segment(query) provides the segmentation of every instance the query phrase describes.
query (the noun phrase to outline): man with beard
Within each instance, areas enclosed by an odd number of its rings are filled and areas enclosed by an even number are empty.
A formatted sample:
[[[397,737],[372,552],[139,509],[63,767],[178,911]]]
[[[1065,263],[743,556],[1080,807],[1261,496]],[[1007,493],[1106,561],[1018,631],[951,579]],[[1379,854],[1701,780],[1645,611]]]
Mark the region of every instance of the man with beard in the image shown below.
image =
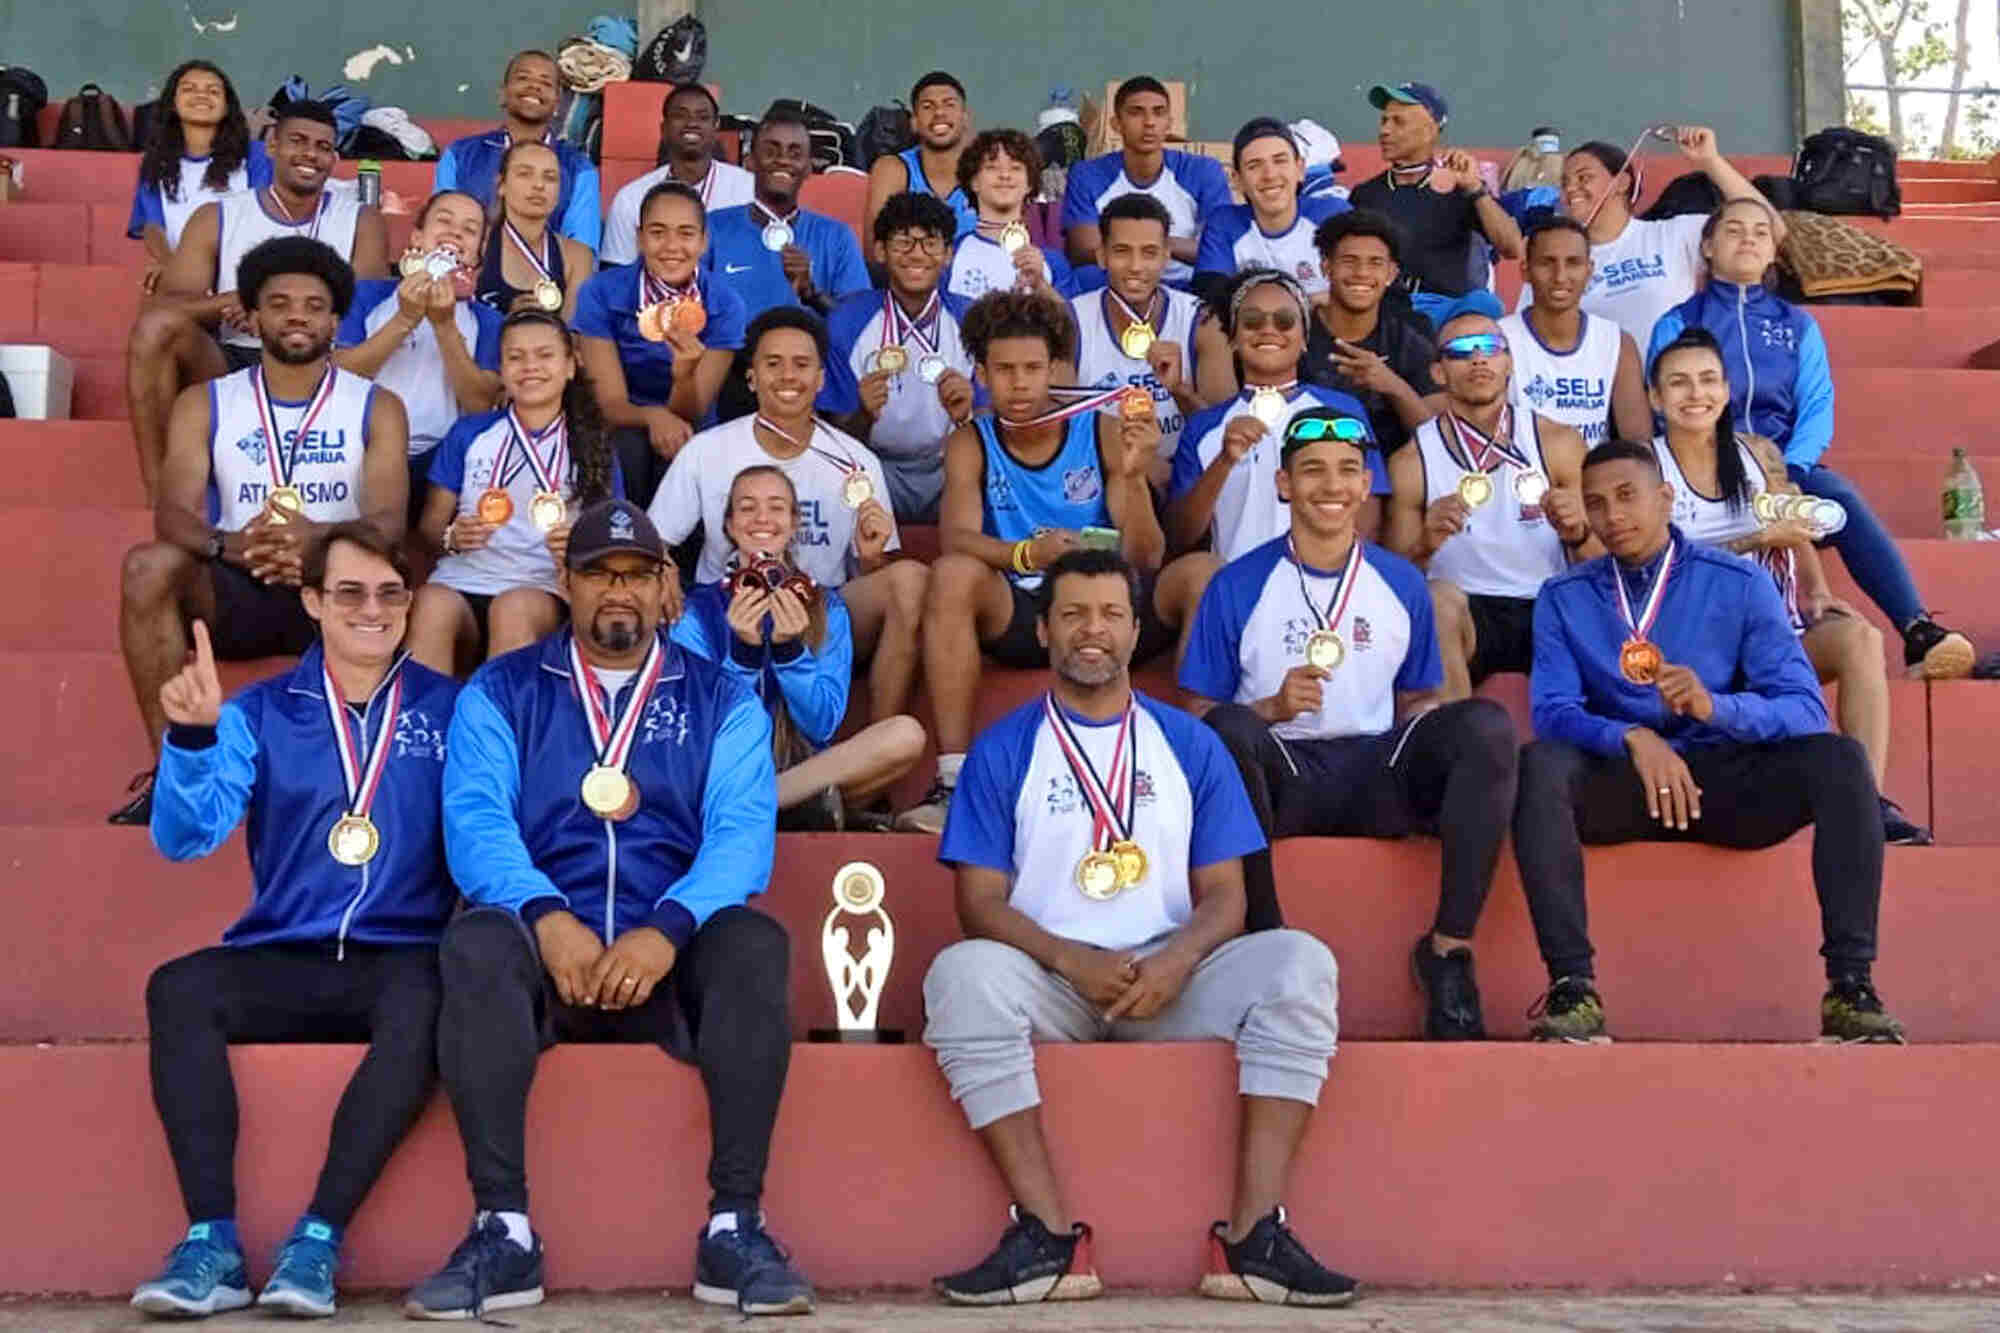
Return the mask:
[[[569,535],[562,576],[573,628],[487,663],[462,690],[449,739],[443,795],[446,856],[470,908],[448,927],[441,949],[440,1066],[463,1142],[477,1215],[442,1269],[408,1294],[404,1312],[420,1319],[464,1319],[541,1302],[543,1249],[527,1217],[526,1106],[540,1051],[557,1041],[654,1043],[699,1069],[711,1112],[710,1215],[696,1238],[695,1299],[755,1314],[804,1313],[812,1307],[812,1290],[764,1228],[760,1196],[791,1049],[787,1004],[788,939],[780,925],[744,905],[767,885],[775,850],[776,783],[769,717],[752,688],[674,644],[664,631],[678,612],[678,589],[657,531],[637,506],[611,499],[584,511]]]
[[[1068,1211],[1043,1134],[1032,1042],[1232,1040],[1236,1047],[1242,1114],[1232,1215],[1210,1227],[1204,1296],[1332,1307],[1354,1299],[1355,1281],[1318,1264],[1290,1232],[1279,1200],[1336,1047],[1336,965],[1327,947],[1303,931],[1244,932],[1243,859],[1266,845],[1232,762],[1214,734],[1182,712],[1132,691],[1128,669],[1139,637],[1139,583],[1130,564],[1112,551],[1072,551],[1051,562],[1039,593],[1034,629],[1054,671],[1049,691],[987,729],[968,753],[938,855],[956,871],[958,914],[967,939],[939,953],[925,980],[926,1041],[1014,1199],[1010,1223],[993,1253],[972,1269],[937,1279],[938,1294],[956,1305],[1087,1299],[1103,1291],[1092,1262],[1092,1230]]]
[[[867,270],[853,231],[841,221],[799,207],[798,191],[812,170],[809,127],[799,113],[775,107],[768,111],[753,136],[751,154],[756,196],[746,205],[713,210],[709,214],[710,244],[702,262],[707,271],[742,297],[749,319],[778,305],[801,305],[824,315],[838,298],[870,286]]]
[[[562,77],[554,57],[541,50],[524,50],[512,56],[504,71],[498,95],[505,122],[493,131],[456,140],[442,152],[434,175],[433,192],[460,190],[472,195],[490,212],[493,208],[501,158],[513,143],[541,141],[555,150],[561,165],[561,190],[551,221],[557,231],[595,250],[601,231],[598,170],[586,153],[558,137],[553,121],[559,102]]]
[[[599,255],[603,266],[630,264],[638,258],[637,235],[642,202],[653,187],[672,179],[694,190],[709,213],[751,202],[755,192],[751,172],[716,157],[720,111],[713,95],[701,84],[685,84],[672,87],[663,102],[659,157],[662,164],[625,185],[615,194],[608,214]]]
[[[119,619],[121,647],[150,747],[156,756],[166,724],[159,691],[188,658],[190,621],[207,621],[218,660],[233,661],[302,653],[314,638],[314,626],[300,599],[303,557],[312,539],[325,525],[364,518],[393,543],[404,533],[408,484],[406,413],[397,395],[331,363],[334,330],[351,303],[355,276],[338,254],[319,241],[293,235],[264,242],[247,254],[232,276],[264,344],[260,364],[183,391],[172,405],[153,539],[125,553]],[[144,826],[150,820],[152,772],[134,779],[131,799],[109,817],[111,823]]]
[[[875,217],[890,196],[906,191],[937,196],[953,209],[960,234],[973,229],[978,221],[977,209],[959,183],[958,161],[969,136],[971,117],[963,84],[948,72],[933,71],[922,76],[913,86],[910,99],[911,127],[918,140],[914,146],[892,156],[884,155],[871,165],[862,234],[873,235]]]

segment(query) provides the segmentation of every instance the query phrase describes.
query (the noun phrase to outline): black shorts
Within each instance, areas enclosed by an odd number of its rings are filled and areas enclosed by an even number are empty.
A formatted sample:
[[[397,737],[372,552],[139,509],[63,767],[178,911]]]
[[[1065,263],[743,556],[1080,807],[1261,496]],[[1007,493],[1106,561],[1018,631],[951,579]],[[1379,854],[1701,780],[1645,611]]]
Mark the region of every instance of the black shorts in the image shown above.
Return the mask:
[[[215,655],[222,660],[238,661],[302,654],[317,636],[317,626],[303,609],[299,588],[261,583],[244,569],[215,560],[209,566],[216,613],[209,630]]]
[[[492,603],[499,594],[480,594],[460,591],[460,595],[471,612],[476,626],[477,645],[474,660],[480,662],[485,661],[490,648],[489,616]],[[560,606],[558,626],[567,623],[569,614],[568,604],[558,599]]]
[[[224,341],[218,340],[218,344],[231,373],[243,370],[261,363],[262,347],[245,347]]]
[[[1010,621],[1000,636],[981,642],[982,650],[999,665],[1022,669],[1040,669],[1048,666],[1047,650],[1038,641],[1036,630],[1036,594],[1009,581],[1014,605]],[[1139,578],[1139,637],[1131,665],[1136,667],[1172,647],[1176,640],[1176,633],[1159,619],[1154,603],[1156,576],[1148,574]]]
[[[1478,595],[1467,595],[1476,648],[1469,664],[1471,682],[1476,685],[1492,675],[1503,672],[1527,673],[1532,669],[1534,599]]]

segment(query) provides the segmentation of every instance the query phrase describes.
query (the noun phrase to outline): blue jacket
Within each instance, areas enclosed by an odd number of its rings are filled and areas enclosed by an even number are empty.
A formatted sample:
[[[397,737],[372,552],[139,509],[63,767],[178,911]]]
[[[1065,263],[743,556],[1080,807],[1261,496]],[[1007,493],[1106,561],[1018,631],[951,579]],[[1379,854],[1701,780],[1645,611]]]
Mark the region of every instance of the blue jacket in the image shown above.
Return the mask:
[[[1788,465],[1808,469],[1817,464],[1832,442],[1834,423],[1834,391],[1825,342],[1815,319],[1762,288],[1712,280],[1706,287],[1659,318],[1653,330],[1646,361],[1648,373],[1659,352],[1689,325],[1709,329],[1721,346],[1737,428],[1765,435],[1780,447]]]
[[[721,668],[672,645],[634,742],[627,771],[640,789],[640,809],[624,823],[601,820],[582,804],[579,787],[597,754],[571,680],[568,630],[485,664],[463,688],[452,726],[443,797],[446,852],[461,889],[475,903],[512,909],[530,924],[549,911],[566,908],[608,942],[642,924],[659,928],[681,949],[716,910],[741,904],[767,886],[775,847],[776,785],[769,718],[753,692]]]
[[[558,157],[561,175],[560,195],[550,219],[557,231],[596,252],[600,244],[602,228],[598,170],[585,153],[566,141],[558,140],[551,145]],[[439,157],[434,176],[433,191],[458,190],[476,197],[491,216],[494,207],[499,164],[512,141],[504,127],[485,134],[465,137],[450,143]]]
[[[170,727],[154,785],[151,837],[162,854],[179,862],[213,853],[248,814],[247,848],[253,879],[252,904],[222,938],[229,945],[248,946],[284,942],[436,943],[458,897],[445,863],[440,814],[440,787],[458,683],[410,661],[403,663],[404,692],[383,777],[370,814],[381,833],[381,851],[364,866],[348,867],[332,859],[326,835],[348,808],[341,764],[324,697],[321,644],[315,642],[291,671],[252,685],[224,704],[216,728]],[[364,712],[363,733],[372,743],[386,694],[379,690]]]
[[[796,727],[817,749],[827,746],[842,723],[848,707],[853,658],[850,616],[837,589],[820,589],[825,611],[825,636],[817,652],[800,640],[751,648],[738,638],[726,620],[730,596],[726,581],[700,585],[689,594],[683,615],[673,626],[670,638],[692,652],[718,664],[769,703],[775,690]]]
[[[1624,753],[1624,734],[1634,727],[1650,727],[1680,752],[1716,744],[1770,742],[1828,730],[1828,717],[1817,679],[1790,624],[1775,583],[1761,566],[1725,551],[1692,545],[1678,529],[1671,530],[1676,563],[1651,637],[1669,664],[1692,667],[1714,698],[1714,714],[1708,723],[1671,715],[1655,686],[1630,684],[1619,671],[1619,649],[1628,634],[1612,582],[1618,563],[1609,555],[1578,565],[1545,583],[1535,603],[1531,711],[1536,734],[1609,758]],[[1660,557],[1635,578],[1627,574],[1627,592],[1638,616]]]

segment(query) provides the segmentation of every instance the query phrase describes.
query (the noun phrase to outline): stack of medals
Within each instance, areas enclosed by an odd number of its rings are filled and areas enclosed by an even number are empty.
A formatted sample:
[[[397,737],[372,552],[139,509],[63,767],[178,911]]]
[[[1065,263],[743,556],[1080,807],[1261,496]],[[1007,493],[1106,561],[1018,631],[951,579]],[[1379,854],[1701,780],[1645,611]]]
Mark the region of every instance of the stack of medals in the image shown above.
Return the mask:
[[[1837,501],[1796,493],[1774,493],[1768,490],[1759,492],[1752,500],[1753,515],[1765,526],[1789,519],[1803,523],[1817,540],[1843,530],[1847,520],[1845,508]]]
[[[732,562],[734,567],[727,575],[732,595],[748,592],[774,592],[782,588],[792,593],[809,610],[820,597],[820,588],[805,571],[794,569],[778,558],[759,553],[738,554]]]
[[[1513,414],[1511,406],[1504,406],[1498,429],[1490,439],[1448,410],[1439,417],[1440,429],[1449,449],[1466,469],[1457,486],[1457,493],[1471,510],[1484,506],[1495,494],[1491,473],[1501,464],[1511,464],[1516,470],[1513,485],[1515,496],[1525,518],[1539,517],[1541,504],[1549,488],[1549,481],[1511,441]]]
[[[260,366],[250,377],[253,397],[266,443],[266,462],[271,481],[265,501],[263,516],[268,525],[282,526],[302,516],[305,505],[302,489],[292,480],[293,462],[300,449],[306,446],[308,432],[335,392],[339,373],[336,367],[329,364],[302,414],[297,428],[287,446],[278,429],[273,405]]]
[[[690,335],[698,335],[706,326],[706,313],[697,281],[691,277],[686,288],[677,289],[647,272],[642,265],[640,275],[641,303],[636,317],[638,332],[649,341],[661,342],[666,340],[669,328]]]
[[[804,442],[793,436],[760,412],[754,422],[795,447],[804,448],[833,466],[843,477],[840,493],[843,505],[850,510],[857,510],[874,498],[874,486],[861,463],[851,457],[820,448],[812,442],[819,435],[819,422],[814,419],[811,433]]]
[[[594,673],[584,661],[573,633],[568,646],[573,686],[581,704],[598,758],[583,777],[579,792],[583,803],[595,816],[610,821],[624,821],[638,810],[641,792],[627,771],[634,740],[651,694],[662,673],[665,662],[662,639],[656,634],[633,682],[630,698],[615,719],[607,711],[612,701],[604,699]]]
[[[538,255],[530,249],[525,240],[511,222],[503,219],[502,230],[511,247],[537,276],[532,291],[536,306],[544,312],[554,313],[561,310],[564,299],[563,289],[553,278],[549,249],[561,242],[545,231],[543,238],[543,253]]]
[[[1675,560],[1674,544],[1670,537],[1661,565],[1644,604],[1642,615],[1635,619],[1622,572],[1614,562],[1611,572],[1622,618],[1629,632],[1620,647],[1619,666],[1623,678],[1636,685],[1650,685],[1656,682],[1664,662],[1663,653],[1648,637],[1660,613]]]
[[[1295,568],[1302,597],[1312,615],[1316,628],[1307,638],[1305,649],[1306,662],[1310,666],[1332,672],[1343,664],[1347,646],[1338,630],[1360,575],[1362,543],[1358,536],[1351,543],[1349,555],[1337,587],[1324,612],[1314,600],[1305,582],[1304,568],[1287,537],[1287,553]]]
[[[1079,860],[1075,872],[1076,885],[1086,897],[1106,902],[1146,878],[1150,859],[1132,836],[1136,809],[1136,704],[1129,700],[1119,725],[1107,782],[1100,778],[1052,693],[1044,696],[1044,712],[1065,760],[1092,813],[1091,849]]]
[[[913,344],[918,349],[917,370],[919,378],[925,385],[936,385],[950,367],[938,349],[937,330],[941,307],[940,292],[934,288],[923,310],[913,320],[905,315],[892,292],[884,291],[884,312],[880,348],[864,362],[864,369],[870,373],[880,371],[899,376],[907,367],[910,355],[905,344]]]
[[[1106,287],[1106,294],[1129,321],[1117,340],[1122,354],[1131,360],[1144,362],[1157,337],[1151,318],[1151,310],[1162,298],[1157,288],[1149,302],[1147,314],[1143,316],[1132,308],[1115,290]]]
[[[1257,386],[1251,391],[1249,401],[1250,414],[1272,432],[1276,432],[1285,424],[1290,408],[1290,396],[1299,383],[1295,378],[1282,384]]]
[[[323,659],[322,668],[324,698],[335,737],[346,795],[346,810],[329,829],[327,843],[332,858],[344,866],[360,867],[376,856],[382,839],[369,813],[379,789],[393,742],[403,689],[401,667],[405,658],[398,658],[374,693],[359,724],[352,717]],[[365,717],[386,688],[388,693],[372,746],[365,750]]]
[[[406,278],[423,273],[433,280],[451,278],[461,266],[461,257],[456,247],[446,243],[428,252],[413,249],[405,251],[398,263],[399,272]]]
[[[537,485],[528,510],[532,524],[545,535],[567,519],[567,506],[560,489],[560,479],[568,470],[565,416],[559,416],[539,432],[527,431],[511,405],[507,413],[510,437],[494,467],[494,484],[479,495],[476,511],[480,521],[498,526],[512,517],[514,506],[508,487],[524,466],[532,471]],[[545,440],[552,441],[547,458],[538,449]]]

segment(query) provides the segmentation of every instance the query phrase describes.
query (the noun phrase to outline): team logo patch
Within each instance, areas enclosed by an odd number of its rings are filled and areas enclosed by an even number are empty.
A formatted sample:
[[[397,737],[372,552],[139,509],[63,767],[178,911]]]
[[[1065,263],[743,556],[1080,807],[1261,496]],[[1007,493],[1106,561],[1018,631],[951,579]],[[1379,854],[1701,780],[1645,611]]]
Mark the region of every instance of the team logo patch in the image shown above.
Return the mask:
[[[1366,650],[1372,647],[1372,630],[1368,621],[1365,617],[1357,615],[1352,618],[1353,632],[1353,646],[1358,651]]]
[[[629,541],[634,539],[635,533],[633,521],[628,513],[623,510],[615,510],[609,519],[609,534],[613,541]]]
[[[1091,465],[1076,469],[1065,471],[1062,479],[1064,499],[1072,504],[1084,504],[1098,499],[1103,493],[1097,466]]]
[[[649,744],[671,739],[675,745],[685,745],[690,729],[690,722],[686,707],[669,696],[656,691],[649,699],[641,724],[640,742]]]
[[[253,465],[261,466],[265,463],[267,446],[264,432],[261,426],[236,440],[234,447],[247,456]]]
[[[1556,392],[1554,386],[1542,375],[1538,373],[1521,389],[1522,394],[1537,408],[1542,407]]]
[[[1301,283],[1309,283],[1313,280],[1316,271],[1312,265],[1302,259],[1296,266],[1295,276]]]
[[[446,757],[446,730],[421,709],[405,709],[398,713],[393,739],[395,748],[393,754],[397,758],[411,757],[443,761]]]

